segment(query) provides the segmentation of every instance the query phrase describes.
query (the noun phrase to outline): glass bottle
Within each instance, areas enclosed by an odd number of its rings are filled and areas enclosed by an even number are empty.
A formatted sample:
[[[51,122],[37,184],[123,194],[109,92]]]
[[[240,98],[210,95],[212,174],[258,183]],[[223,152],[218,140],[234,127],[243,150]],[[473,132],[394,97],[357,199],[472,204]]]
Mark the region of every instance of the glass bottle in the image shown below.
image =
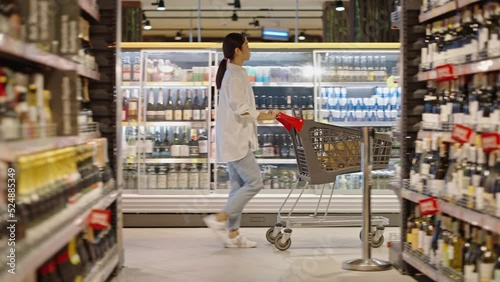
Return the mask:
[[[199,174],[200,179],[199,180],[199,188],[202,189],[210,189],[210,175],[208,169],[208,164],[204,163],[201,168]]]
[[[178,170],[176,164],[171,164],[170,163],[169,168],[167,175],[167,183],[168,189],[178,189],[179,185],[178,184],[179,175],[178,174]]]
[[[157,177],[157,188],[160,189],[166,189],[168,184],[167,179],[167,171],[166,167],[162,166],[159,169],[159,171]]]
[[[191,91],[188,89],[185,94],[185,102],[183,108],[183,118],[181,118],[185,121],[191,121],[193,118],[193,112],[191,95]]]
[[[200,173],[196,164],[192,164],[191,167],[191,169],[189,171],[189,188],[192,189],[199,189],[200,183]]]
[[[209,149],[208,142],[208,138],[206,134],[206,130],[204,129],[203,128],[200,132],[199,139],[198,137],[199,153],[199,157],[202,158],[208,158],[208,147]]]
[[[168,98],[167,102],[165,106],[165,115],[164,120],[167,121],[173,121],[174,119],[174,107],[171,90],[168,90]]]
[[[179,128],[180,127],[176,127],[174,133],[174,138],[172,142],[171,149],[171,156],[174,157],[181,157],[181,142],[179,138],[179,132],[178,134]]]
[[[180,167],[180,169],[178,173],[178,188],[181,189],[188,189],[188,172],[186,166],[186,164],[181,164]]]
[[[187,134],[187,127],[184,127],[184,130],[182,134],[181,145],[180,149],[181,157],[189,157],[190,152],[189,143],[189,138]]]
[[[209,109],[208,106],[208,99],[207,90],[203,90],[203,102],[201,106],[200,119],[204,121],[207,120],[207,114]]]
[[[480,282],[492,281],[493,277],[494,267],[496,256],[495,251],[493,247],[493,236],[488,232],[481,248],[482,253],[479,259],[479,272]]]
[[[174,107],[174,120],[177,121],[182,121],[183,117],[183,106],[181,98],[181,94],[180,90],[177,90],[176,101],[176,103]]]
[[[200,156],[199,147],[198,137],[197,136],[196,129],[191,129],[191,138],[189,142],[189,156],[195,158],[199,157]]]
[[[138,120],[138,94],[137,90],[134,90],[131,97],[129,101],[129,105],[128,109],[129,111],[128,116],[130,121],[135,122],[139,121]]]
[[[164,89],[160,88],[158,94],[158,101],[156,105],[155,112],[156,112],[155,115],[156,116],[155,120],[158,121],[164,121],[166,120],[165,111],[166,111],[164,103],[164,95],[163,90]]]
[[[157,175],[155,169],[155,167],[151,166],[147,168],[147,179],[148,184],[147,188],[150,189],[157,189],[158,187],[158,182]]]
[[[146,110],[146,117],[147,121],[155,121],[156,119],[156,107],[154,101],[154,94],[153,89],[150,89],[148,93],[148,102]]]
[[[202,106],[200,104],[198,92],[198,90],[195,90],[193,96],[194,94],[194,97],[192,109],[192,119],[196,121],[200,120],[204,120],[201,115],[202,110]]]

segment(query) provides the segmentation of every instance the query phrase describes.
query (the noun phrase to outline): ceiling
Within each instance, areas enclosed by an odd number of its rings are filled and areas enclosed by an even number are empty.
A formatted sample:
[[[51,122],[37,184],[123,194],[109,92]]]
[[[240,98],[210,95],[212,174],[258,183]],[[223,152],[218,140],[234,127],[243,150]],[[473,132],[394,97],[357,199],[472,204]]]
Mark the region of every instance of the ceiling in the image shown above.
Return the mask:
[[[228,5],[235,0],[200,0],[201,4],[201,38],[212,37],[221,37],[230,32],[246,32],[251,37],[261,37],[261,27],[269,27],[289,29],[292,35],[295,30],[295,16],[296,0],[241,0],[241,10]],[[143,30],[144,36],[160,35],[173,38],[177,32],[181,31],[185,40],[189,35],[192,26],[193,41],[197,41],[198,16],[198,0],[165,0],[166,11],[156,11],[157,6],[151,5],[157,0],[141,0],[143,9],[153,28],[149,31]],[[299,16],[298,24],[299,32],[304,32],[309,35],[322,35],[322,8],[325,0],[298,0]],[[253,20],[256,16],[260,23],[260,28],[249,24]],[[236,22],[230,20],[235,9],[239,18]],[[289,11],[276,11],[285,9]]]

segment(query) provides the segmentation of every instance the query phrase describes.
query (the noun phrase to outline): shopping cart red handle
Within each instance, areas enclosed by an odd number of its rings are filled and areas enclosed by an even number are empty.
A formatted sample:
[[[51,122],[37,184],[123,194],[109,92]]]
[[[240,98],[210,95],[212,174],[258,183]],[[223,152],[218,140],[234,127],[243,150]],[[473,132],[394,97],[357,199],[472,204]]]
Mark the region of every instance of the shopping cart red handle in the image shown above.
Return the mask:
[[[293,117],[282,113],[278,113],[276,117],[276,121],[277,120],[285,127],[287,131],[290,131],[293,125],[293,127],[298,132],[300,132],[303,126],[304,120],[301,118]]]

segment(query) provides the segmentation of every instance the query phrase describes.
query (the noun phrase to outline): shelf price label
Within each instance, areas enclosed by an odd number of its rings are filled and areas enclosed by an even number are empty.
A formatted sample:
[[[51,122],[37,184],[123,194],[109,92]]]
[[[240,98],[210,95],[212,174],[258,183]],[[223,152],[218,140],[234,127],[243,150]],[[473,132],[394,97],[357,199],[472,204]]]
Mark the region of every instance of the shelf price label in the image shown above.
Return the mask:
[[[491,133],[485,133],[481,134],[482,145],[484,152],[488,153],[493,151],[499,149],[500,145],[500,134],[493,132]]]
[[[102,230],[107,228],[110,226],[111,216],[111,211],[109,210],[99,210],[93,209],[89,216],[89,226],[94,229]]]
[[[440,82],[442,81],[446,81],[453,80],[455,76],[454,72],[454,68],[453,65],[449,64],[445,64],[438,67],[436,67],[436,81]]]
[[[470,139],[473,133],[473,130],[469,127],[463,125],[457,124],[453,127],[452,134],[452,139],[462,144],[469,142]]]
[[[419,210],[421,215],[433,215],[439,212],[438,206],[436,198],[431,198],[433,197],[425,199],[419,201],[418,204]]]

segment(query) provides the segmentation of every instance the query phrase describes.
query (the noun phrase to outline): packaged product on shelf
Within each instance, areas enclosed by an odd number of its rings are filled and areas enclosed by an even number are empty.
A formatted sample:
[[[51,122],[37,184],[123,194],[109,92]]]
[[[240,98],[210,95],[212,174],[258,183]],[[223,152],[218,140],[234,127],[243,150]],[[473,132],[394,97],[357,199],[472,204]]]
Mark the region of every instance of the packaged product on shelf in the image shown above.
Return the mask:
[[[188,168],[189,172],[188,187],[191,189],[199,189],[200,187],[200,173],[196,164],[193,164],[189,167]]]
[[[189,186],[188,178],[189,176],[187,169],[186,164],[182,164],[180,165],[180,169],[178,172],[178,186],[176,186],[180,189],[187,189]]]
[[[199,188],[202,189],[209,189],[210,187],[210,178],[211,178],[209,173],[208,166],[205,162],[204,165],[203,163],[199,172]]]
[[[167,169],[165,166],[161,166],[159,169],[159,171],[157,177],[157,188],[160,189],[166,189],[168,188],[167,175]]]
[[[150,189],[157,189],[158,187],[158,175],[156,174],[155,167],[152,166],[147,168],[147,181],[148,183],[147,188]]]
[[[155,120],[158,121],[165,121],[166,116],[165,113],[164,97],[164,93],[162,88],[160,88],[158,92],[158,101],[155,108]]]
[[[167,175],[167,185],[168,189],[178,189],[179,185],[178,183],[179,181],[179,175],[177,167],[175,164],[170,164],[169,167]]]
[[[128,53],[123,53],[122,56],[122,81],[127,82],[132,80],[132,68],[131,55],[130,57]]]

